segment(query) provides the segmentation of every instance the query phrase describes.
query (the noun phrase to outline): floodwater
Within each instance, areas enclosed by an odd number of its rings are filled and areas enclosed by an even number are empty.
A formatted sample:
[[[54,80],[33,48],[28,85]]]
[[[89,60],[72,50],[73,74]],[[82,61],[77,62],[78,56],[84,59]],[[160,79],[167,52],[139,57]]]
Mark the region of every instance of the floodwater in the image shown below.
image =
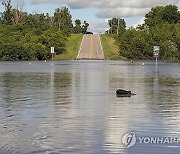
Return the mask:
[[[163,154],[165,153],[178,154],[180,150],[180,142],[167,143],[167,142],[150,143],[147,137],[170,137],[180,139],[180,63],[159,62],[156,69],[154,61],[143,61],[146,65],[142,67],[142,61],[138,61],[132,65],[126,61],[57,61],[53,62],[0,62],[0,154],[48,154],[71,153],[107,154],[111,153],[126,154]],[[129,132],[134,132],[136,136],[136,144],[132,147],[128,149],[122,142],[123,135]],[[116,97],[115,92],[118,88],[129,90],[138,95],[128,97]],[[144,143],[140,143],[138,138],[145,137]]]

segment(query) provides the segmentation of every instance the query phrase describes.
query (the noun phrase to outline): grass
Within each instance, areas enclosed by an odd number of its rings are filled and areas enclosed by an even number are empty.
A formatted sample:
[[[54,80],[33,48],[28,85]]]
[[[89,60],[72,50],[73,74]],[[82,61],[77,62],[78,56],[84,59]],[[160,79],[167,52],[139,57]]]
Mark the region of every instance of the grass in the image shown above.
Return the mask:
[[[66,43],[66,51],[59,55],[55,55],[54,60],[72,60],[76,58],[78,54],[79,48],[82,40],[83,34],[73,34],[69,37],[68,38],[68,39]]]
[[[118,50],[118,45],[117,45],[115,40],[111,35],[105,34],[101,34],[100,36],[103,49],[105,58],[107,60],[120,60],[125,59],[125,58],[119,55]]]
[[[66,51],[59,55],[55,55],[54,60],[72,60],[76,59],[77,55],[78,55],[79,47],[80,47],[83,36],[83,34],[72,34],[68,39],[66,43]],[[105,34],[101,34],[100,36],[103,49],[105,58],[107,60],[120,60],[125,59],[125,58],[119,55],[118,50],[118,45],[117,45],[115,40],[111,35]]]

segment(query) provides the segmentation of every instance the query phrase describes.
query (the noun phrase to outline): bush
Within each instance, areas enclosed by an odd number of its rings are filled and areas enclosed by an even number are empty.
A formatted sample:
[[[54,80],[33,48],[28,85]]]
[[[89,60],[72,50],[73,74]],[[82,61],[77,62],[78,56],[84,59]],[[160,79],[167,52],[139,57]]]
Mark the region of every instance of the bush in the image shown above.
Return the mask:
[[[35,50],[36,56],[38,60],[43,60],[50,59],[51,55],[49,50],[49,52],[47,51],[45,46],[39,43],[38,44],[37,43],[35,47],[36,49]]]
[[[152,53],[151,42],[149,35],[145,32],[141,30],[132,29],[128,29],[122,36],[119,40],[119,54],[124,57],[129,58],[142,59],[148,59],[152,57]]]
[[[56,32],[56,29],[52,29],[50,30],[45,31],[40,35],[39,40],[39,41],[41,44],[46,46],[47,50],[50,50],[50,47],[54,46],[55,48],[55,52],[57,55],[65,51],[65,45],[66,37],[61,33],[62,32],[57,30]]]
[[[25,50],[21,45],[17,44],[12,44],[6,43],[8,44],[2,44],[0,45],[1,51],[1,60],[7,61],[22,60],[29,60],[30,58],[30,56],[28,52],[26,51]]]
[[[20,24],[18,25],[10,26],[4,27],[6,26],[2,26],[2,28],[0,28],[0,60],[8,61],[23,60],[42,60],[49,59],[51,58],[50,47],[53,46],[55,47],[55,54],[59,54],[65,51],[65,45],[66,37],[60,32],[62,31],[56,31],[56,29],[46,30],[47,31],[42,31],[42,33],[39,37],[36,33],[37,30],[33,30],[29,31],[31,29],[24,27],[22,28]]]

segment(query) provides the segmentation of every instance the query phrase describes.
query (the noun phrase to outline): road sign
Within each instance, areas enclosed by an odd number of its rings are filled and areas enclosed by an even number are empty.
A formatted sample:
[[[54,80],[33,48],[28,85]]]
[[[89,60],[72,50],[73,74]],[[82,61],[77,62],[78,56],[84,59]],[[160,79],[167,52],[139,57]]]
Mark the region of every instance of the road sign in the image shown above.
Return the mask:
[[[154,46],[154,57],[159,57],[159,53],[160,47],[158,46]]]
[[[51,47],[51,53],[54,54],[54,47]]]
[[[159,52],[160,48],[159,46],[154,46],[154,56],[156,59],[156,68],[157,66],[157,60],[159,56]]]
[[[52,60],[53,61],[54,49],[54,47],[51,47]]]

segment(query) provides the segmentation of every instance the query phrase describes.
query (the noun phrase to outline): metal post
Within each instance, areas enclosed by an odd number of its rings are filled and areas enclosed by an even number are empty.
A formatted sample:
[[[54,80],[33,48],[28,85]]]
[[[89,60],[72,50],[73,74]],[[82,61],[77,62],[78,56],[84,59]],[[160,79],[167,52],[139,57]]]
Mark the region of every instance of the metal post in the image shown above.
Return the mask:
[[[60,29],[60,21],[58,25],[59,31]]]
[[[112,33],[112,27],[113,29],[112,22],[112,18],[111,21],[111,35]]]
[[[52,52],[52,62],[54,58],[54,54]]]
[[[156,69],[157,67],[157,56],[156,58]]]
[[[118,19],[117,32],[117,37],[119,34],[119,18],[116,19]]]

